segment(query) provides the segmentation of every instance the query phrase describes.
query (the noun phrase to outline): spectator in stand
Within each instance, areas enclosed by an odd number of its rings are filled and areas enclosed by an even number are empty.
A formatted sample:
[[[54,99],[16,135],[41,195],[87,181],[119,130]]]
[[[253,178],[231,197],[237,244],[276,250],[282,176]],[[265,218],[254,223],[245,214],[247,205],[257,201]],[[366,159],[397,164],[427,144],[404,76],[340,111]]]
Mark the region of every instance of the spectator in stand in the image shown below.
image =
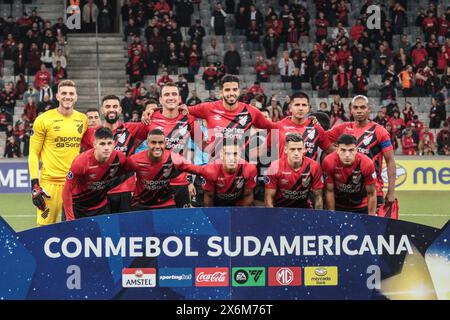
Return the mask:
[[[188,34],[190,35],[191,39],[191,44],[195,42],[200,47],[202,46],[203,38],[206,34],[205,30],[203,26],[201,26],[201,20],[199,19],[197,19],[194,25],[189,28]]]
[[[396,100],[396,96],[395,89],[392,85],[390,80],[386,79],[382,88],[379,90],[381,94],[380,99],[381,102],[383,106],[387,106]]]
[[[53,70],[53,74],[54,90],[56,93],[59,82],[64,79],[67,79],[67,74],[66,69],[62,67],[61,63],[62,62],[58,60],[56,63],[56,67]]]
[[[57,23],[55,23],[52,27],[53,34],[58,38],[60,36],[61,36],[65,37],[67,34],[69,29],[68,28],[64,22],[63,18],[61,16],[59,19],[58,17]]]
[[[7,138],[7,143],[6,143],[4,152],[3,157],[8,158],[19,158],[21,157],[20,146],[16,141],[16,138],[13,136],[11,136]]]
[[[450,133],[449,124],[448,122],[444,122],[443,128],[438,132],[437,137],[437,151],[439,155],[450,155]]]
[[[404,31],[404,28],[408,26],[408,21],[407,14],[404,7],[399,2],[395,3],[394,8],[392,13],[393,17],[392,16],[393,26],[393,34],[396,35],[402,35]]]
[[[22,73],[25,73],[25,68],[27,59],[27,55],[24,48],[24,44],[23,43],[19,43],[17,47],[13,51],[12,57],[14,62],[14,75],[16,76]]]
[[[401,138],[401,136],[402,132],[405,127],[405,123],[403,119],[400,117],[400,113],[398,110],[394,110],[392,116],[388,121],[388,123],[390,123],[392,127],[392,134],[396,136],[397,138]]]
[[[398,76],[400,81],[404,97],[410,97],[414,96],[414,86],[413,88],[414,80],[414,74],[413,69],[411,65],[407,65],[406,69],[400,72],[399,76]]]
[[[301,81],[302,83],[302,77],[300,73],[300,69],[296,67],[292,76],[291,77],[291,88],[293,92],[302,90],[301,89],[302,87]]]
[[[339,105],[332,103],[334,104],[331,104],[330,126],[331,127],[332,127],[341,123],[346,122],[348,121]]]
[[[273,57],[277,58],[277,52],[280,45],[280,41],[279,36],[276,35],[274,29],[269,27],[267,35],[264,37],[263,42],[263,46],[265,49],[266,57],[267,59],[271,59]]]
[[[158,73],[159,64],[161,59],[159,53],[157,52],[152,44],[149,44],[146,56],[146,63],[147,67],[145,71],[144,70],[145,74],[152,75],[157,75]]]
[[[40,57],[41,63],[45,64],[46,68],[52,68],[52,64],[53,60],[52,57],[52,53],[48,44],[44,42],[41,53],[41,59]]]
[[[387,131],[390,135],[391,141],[392,147],[393,145],[394,153],[398,148],[398,140],[396,135],[394,133],[393,135],[393,130],[391,122],[388,122],[385,127]]]
[[[50,100],[54,100],[53,97],[53,92],[48,83],[44,83],[40,90],[39,91],[39,102],[41,102],[44,100],[44,96],[47,95],[48,95]]]
[[[22,100],[24,94],[27,89],[27,83],[24,75],[23,74],[19,74],[18,79],[17,77],[16,87],[15,91],[17,100]]]
[[[443,12],[438,20],[438,41],[440,45],[443,45],[450,29],[450,16],[446,17],[446,16]]]
[[[127,74],[129,77],[130,84],[134,84],[134,83],[142,81],[144,76],[146,64],[142,54],[141,53],[138,49],[137,49],[133,51],[133,55],[129,58],[126,66],[126,70]]]
[[[345,98],[347,98],[349,93],[348,92],[349,77],[345,70],[344,66],[340,65],[338,69],[338,72],[335,77],[335,81],[337,86],[339,96]]]
[[[293,60],[289,57],[289,53],[288,51],[284,51],[283,53],[283,57],[279,60],[278,66],[280,73],[282,83],[283,82],[290,82],[290,79],[294,72],[295,66]]]
[[[419,151],[419,155],[423,155],[427,156],[434,155],[435,153],[435,144],[433,140],[432,141],[428,135],[424,135],[420,142],[419,143],[418,147]]]
[[[356,73],[352,76],[351,80],[353,87],[353,94],[354,96],[358,95],[362,95],[367,96],[368,88],[368,83],[367,79],[363,74],[361,68],[356,68]]]
[[[218,100],[216,96],[214,91],[209,91],[209,97],[204,100],[204,102],[213,102]]]
[[[41,90],[40,89],[45,83],[49,83],[51,80],[51,75],[49,71],[47,69],[45,65],[46,64],[41,64],[40,69],[35,75],[34,86],[37,90]]]
[[[114,11],[111,4],[106,0],[102,0],[99,6],[98,23],[98,32],[101,33],[110,33],[114,30],[113,29]]]
[[[62,50],[60,49],[58,49],[52,56],[52,67],[55,68],[56,68],[58,60],[59,61],[62,68],[66,69],[67,65],[67,61],[66,58],[63,54]]]
[[[173,79],[168,75],[167,71],[164,71],[162,75],[157,81],[157,85],[161,88],[165,85],[171,83],[173,83]]]
[[[13,120],[13,119],[12,115],[7,112],[5,107],[1,107],[0,110],[0,132],[5,132],[7,127],[7,124]]]
[[[413,136],[412,138],[413,133],[411,129],[406,129],[401,141],[402,143],[402,154],[405,155],[416,155],[416,149],[417,145],[414,141]]]
[[[3,60],[12,60],[13,56],[12,55],[13,53],[13,49],[16,45],[16,41],[12,34],[10,32],[7,36],[7,37],[3,42]]]
[[[211,20],[211,27],[215,29],[214,30],[216,36],[224,36],[226,33],[225,20],[227,16],[227,15],[223,9],[221,3],[217,3],[215,9],[212,13]]]
[[[241,59],[240,55],[236,49],[235,44],[231,43],[230,45],[229,43],[229,50],[225,53],[223,62],[226,68],[227,73],[235,75],[238,75],[240,71],[241,63]]]
[[[269,63],[265,60],[263,56],[258,56],[255,66],[256,76],[257,81],[262,82],[267,82],[269,79]]]
[[[428,136],[429,140],[434,141],[434,136],[433,132],[430,131],[430,127],[426,126],[424,126],[421,134],[419,137],[419,140],[423,140],[425,136]]]
[[[29,76],[35,76],[35,75],[38,71],[40,69],[41,63],[40,59],[41,55],[38,47],[36,43],[32,43],[31,46],[30,50],[28,53],[28,59],[27,63],[28,73]]]
[[[210,43],[208,47],[204,52],[205,52],[205,59],[206,59],[205,63],[208,65],[212,63],[215,64],[222,60],[222,55],[221,51],[218,46],[216,38],[212,38]]]
[[[5,86],[0,96],[1,104],[4,108],[5,107],[7,112],[13,115],[14,113],[14,109],[16,105],[16,95],[14,89],[14,85],[12,82],[8,82]]]
[[[178,81],[174,83],[179,89],[180,94],[182,102],[182,103],[186,103],[188,95],[189,95],[189,87],[188,83],[182,74],[179,74],[178,77]]]
[[[433,129],[439,129],[440,127],[441,121],[445,121],[445,117],[444,119],[441,118],[442,114],[441,110],[438,107],[438,105],[436,99],[432,99],[432,105],[429,114],[430,124],[429,122],[429,127]]]
[[[43,101],[39,102],[37,106],[38,107],[37,110],[38,115],[51,109],[57,108],[54,102],[50,99],[49,95],[44,95]]]
[[[355,24],[351,27],[350,31],[349,35],[350,34],[351,39],[355,41],[359,41],[365,29],[365,27],[361,19],[357,19]]]
[[[55,45],[55,51],[58,52],[58,50],[61,50],[66,59],[69,57],[70,50],[68,45],[66,41],[64,36],[61,36],[57,37],[57,42]]]
[[[252,55],[253,51],[259,51],[260,49],[260,38],[262,34],[261,31],[260,27],[257,25],[257,21],[255,20],[251,20],[249,28],[246,31],[247,43],[248,41],[250,52],[250,58]]]
[[[239,5],[239,7],[235,14],[235,28],[237,31],[239,35],[243,35],[248,26],[247,13],[246,7]]]
[[[280,103],[277,99],[277,97],[276,95],[272,95],[272,96],[269,100],[269,104],[267,105],[265,109],[266,109],[270,112],[271,116],[271,120],[274,122],[276,122],[282,119],[283,117],[283,112],[282,107]]]
[[[328,64],[324,64],[324,69],[320,71],[315,75],[314,79],[314,83],[318,92],[318,97],[320,98],[324,98],[328,97],[329,93],[332,88],[333,82],[332,76],[330,72],[330,68]]]
[[[191,97],[186,101],[187,106],[191,106],[196,105],[202,103],[201,99],[197,97],[196,90],[192,90],[191,93]]]
[[[254,96],[260,95],[264,97],[265,100],[265,93],[263,87],[261,86],[259,81],[255,81],[253,85],[249,88],[248,89],[248,93]]]
[[[137,24],[136,26],[135,20],[131,18],[130,18],[127,25],[124,29],[124,36],[123,40],[126,41],[134,36],[136,36],[140,37],[141,33],[141,30]]]
[[[440,48],[440,50],[437,55],[437,73],[440,74],[444,74],[445,70],[446,72],[447,67],[450,63],[450,50],[446,50],[448,49],[443,45]]]
[[[375,122],[384,127],[385,127],[388,121],[387,117],[386,116],[386,108],[384,107],[382,107],[378,112],[376,117],[372,120]]]
[[[214,64],[212,62],[204,71],[202,78],[205,82],[205,90],[209,91],[214,90],[215,90],[215,86],[217,79],[217,70]]]
[[[438,21],[434,14],[430,9],[427,13],[427,16],[423,19],[422,26],[425,37],[425,41],[428,42],[430,38],[431,35],[437,33],[439,25]]]
[[[82,13],[83,31],[89,33],[95,33],[95,27],[99,13],[99,10],[97,6],[94,2],[94,0],[88,0],[88,2],[83,6]]]
[[[297,28],[295,20],[291,19],[290,21],[289,19],[289,24],[287,30],[287,42],[290,49],[293,49],[298,43],[300,36],[300,34],[298,28]]]
[[[413,138],[415,143],[418,144],[424,128],[424,124],[418,119],[418,115],[414,115],[413,118],[413,120],[408,122],[406,125],[407,128],[411,128],[413,132]]]
[[[178,25],[182,28],[189,28],[191,25],[191,18],[194,11],[193,5],[191,0],[179,0],[175,2],[175,15],[177,18]]]
[[[330,24],[328,20],[325,17],[325,16],[324,12],[320,11],[318,15],[318,20],[317,18],[315,22],[316,30],[316,43],[319,43],[322,39],[326,39],[328,34],[328,28]]]
[[[167,67],[168,74],[172,75],[176,75],[178,74],[179,60],[178,51],[176,47],[174,42],[170,42],[169,45],[169,50],[165,53],[162,55],[165,57],[164,62],[166,69]]]
[[[37,106],[32,97],[30,95],[27,100],[27,104],[24,105],[24,113],[26,117],[27,121],[31,122],[32,124],[37,116]]]
[[[428,53],[425,48],[423,48],[420,40],[419,38],[416,42],[416,46],[415,49],[412,50],[411,55],[413,63],[414,68],[418,68],[421,63],[428,57]]]
[[[319,107],[318,111],[326,114],[330,117],[331,116],[331,112],[328,108],[327,102],[323,101],[319,103]]]
[[[413,118],[415,114],[415,112],[411,103],[407,101],[403,110],[402,111],[403,116],[404,118],[404,122],[407,123],[413,120]]]

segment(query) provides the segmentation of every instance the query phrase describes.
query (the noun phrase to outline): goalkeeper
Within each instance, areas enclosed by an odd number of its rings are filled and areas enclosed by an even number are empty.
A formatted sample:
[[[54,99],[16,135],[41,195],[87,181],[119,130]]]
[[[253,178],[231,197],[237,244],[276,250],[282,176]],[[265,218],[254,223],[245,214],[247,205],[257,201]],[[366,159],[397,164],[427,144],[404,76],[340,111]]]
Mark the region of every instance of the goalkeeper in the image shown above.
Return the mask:
[[[70,80],[64,80],[59,83],[56,97],[59,103],[58,108],[49,110],[38,116],[35,120],[30,141],[30,148],[28,161],[30,174],[33,204],[37,207],[37,226],[43,226],[57,222],[57,217],[62,213],[62,192],[67,174],[74,159],[80,152],[81,141],[87,127],[87,116],[73,109],[77,99],[76,84]],[[39,161],[43,162],[39,174]]]

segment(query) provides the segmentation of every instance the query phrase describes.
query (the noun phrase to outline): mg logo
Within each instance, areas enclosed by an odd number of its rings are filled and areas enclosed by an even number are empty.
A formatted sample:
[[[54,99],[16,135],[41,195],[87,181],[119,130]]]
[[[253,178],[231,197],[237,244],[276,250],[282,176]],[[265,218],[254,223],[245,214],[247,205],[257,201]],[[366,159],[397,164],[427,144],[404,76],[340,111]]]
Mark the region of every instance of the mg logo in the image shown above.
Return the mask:
[[[279,284],[280,283],[282,285],[288,285],[292,282],[294,278],[294,274],[293,273],[290,269],[286,268],[281,268],[276,274],[276,278]]]

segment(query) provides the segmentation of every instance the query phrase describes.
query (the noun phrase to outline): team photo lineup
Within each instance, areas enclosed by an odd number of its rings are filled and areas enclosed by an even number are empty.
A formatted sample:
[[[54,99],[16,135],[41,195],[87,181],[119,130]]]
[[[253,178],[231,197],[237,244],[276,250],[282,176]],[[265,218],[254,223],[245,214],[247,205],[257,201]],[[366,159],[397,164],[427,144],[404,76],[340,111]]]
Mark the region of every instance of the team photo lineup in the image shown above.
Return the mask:
[[[112,213],[170,208],[229,206],[253,206],[325,209],[384,216],[390,216],[398,210],[394,192],[395,178],[395,163],[390,136],[386,129],[369,119],[371,111],[368,98],[362,95],[353,96],[350,109],[353,121],[340,124],[329,130],[329,117],[324,113],[312,113],[308,95],[300,91],[292,94],[289,105],[289,116],[277,122],[271,122],[268,111],[237,101],[240,94],[239,76],[225,75],[220,81],[221,100],[202,103],[188,107],[181,102],[179,88],[173,84],[162,85],[160,101],[150,100],[146,103],[141,122],[120,122],[122,110],[120,98],[113,95],[104,96],[99,112],[105,120],[88,126],[88,117],[76,110],[77,86],[72,80],[64,80],[59,83],[56,96],[59,106],[40,115],[35,120],[30,141],[29,164],[33,203],[37,208],[37,225],[44,226],[63,220],[70,220]],[[383,194],[382,161],[387,165],[388,178],[387,193]],[[39,174],[39,160],[42,164]]]

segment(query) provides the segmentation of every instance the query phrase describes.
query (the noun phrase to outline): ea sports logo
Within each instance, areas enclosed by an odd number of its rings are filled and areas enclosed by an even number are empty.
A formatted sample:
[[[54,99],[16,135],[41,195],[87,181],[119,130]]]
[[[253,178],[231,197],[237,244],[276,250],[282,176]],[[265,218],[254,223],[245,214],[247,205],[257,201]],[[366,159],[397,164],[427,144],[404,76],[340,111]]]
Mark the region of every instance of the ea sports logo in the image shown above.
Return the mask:
[[[245,284],[248,280],[248,273],[244,270],[239,270],[235,273],[234,278],[234,280],[239,284]]]
[[[286,268],[281,268],[276,274],[276,279],[279,284],[284,285],[288,285],[292,282],[294,278],[294,274],[293,273],[290,269]]]

